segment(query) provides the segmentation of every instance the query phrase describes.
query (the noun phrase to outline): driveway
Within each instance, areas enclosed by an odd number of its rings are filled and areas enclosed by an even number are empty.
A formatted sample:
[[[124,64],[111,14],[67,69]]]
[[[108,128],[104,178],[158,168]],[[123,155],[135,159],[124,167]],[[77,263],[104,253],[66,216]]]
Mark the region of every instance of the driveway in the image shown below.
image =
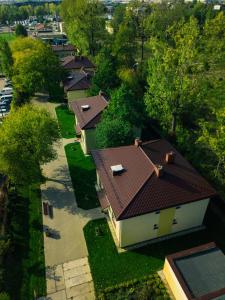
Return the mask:
[[[43,224],[44,230],[49,229],[52,233],[52,237],[47,237],[44,233],[44,246],[46,271],[47,289],[47,299],[57,300],[76,299],[94,299],[94,290],[91,273],[88,263],[88,253],[83,233],[83,228],[88,221],[99,218],[104,217],[100,208],[85,210],[78,208],[75,197],[68,167],[64,146],[68,143],[73,142],[73,140],[60,139],[59,143],[54,144],[54,148],[57,153],[57,158],[49,163],[42,166],[43,173],[47,180],[45,184],[41,185],[42,201],[53,206],[53,212],[52,217],[43,214]],[[57,104],[47,103],[43,100],[39,101],[37,97],[33,102],[37,105],[47,108],[54,117],[56,117],[55,110]]]

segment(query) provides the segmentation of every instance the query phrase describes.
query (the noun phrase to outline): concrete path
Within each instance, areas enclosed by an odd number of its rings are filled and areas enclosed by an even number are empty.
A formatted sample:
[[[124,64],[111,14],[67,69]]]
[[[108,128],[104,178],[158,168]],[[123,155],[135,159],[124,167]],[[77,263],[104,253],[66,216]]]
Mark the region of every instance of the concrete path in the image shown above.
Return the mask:
[[[90,300],[94,299],[94,289],[87,257],[88,253],[83,233],[83,228],[88,221],[104,217],[100,208],[85,210],[78,208],[76,202],[64,148],[65,145],[74,141],[74,139],[61,139],[59,143],[55,144],[54,148],[57,154],[57,159],[49,163],[42,166],[43,174],[48,180],[41,187],[42,201],[47,202],[53,206],[53,218],[43,215],[43,224],[44,230],[48,229],[53,233],[53,237],[47,237],[44,233],[44,245],[46,270],[47,290],[47,299],[57,300],[78,299],[85,299]],[[41,102],[40,104],[37,100],[32,102],[48,109],[54,117],[56,117],[55,110],[56,104]]]

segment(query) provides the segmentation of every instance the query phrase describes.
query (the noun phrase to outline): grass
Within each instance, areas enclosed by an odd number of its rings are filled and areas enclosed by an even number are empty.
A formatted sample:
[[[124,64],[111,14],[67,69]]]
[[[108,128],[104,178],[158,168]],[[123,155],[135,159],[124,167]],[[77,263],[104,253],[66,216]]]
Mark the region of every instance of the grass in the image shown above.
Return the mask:
[[[63,138],[73,138],[77,135],[75,135],[75,130],[74,126],[75,120],[74,114],[70,111],[66,105],[61,105],[57,107],[56,108],[56,112],[60,129],[61,134]]]
[[[0,38],[2,38],[9,42],[15,39],[16,37],[14,33],[0,33]]]
[[[42,223],[41,196],[39,188],[33,187],[30,191],[22,196],[18,196],[15,192],[11,192],[9,196],[10,197],[9,208],[9,217],[8,232],[11,242],[10,250],[6,258],[5,265],[5,289],[10,295],[10,299],[19,300],[25,299],[30,300],[34,300],[34,293],[38,296],[46,295],[45,263],[44,257],[43,240]]]
[[[83,152],[79,143],[73,143],[65,146],[65,150],[71,177],[76,197],[77,202],[79,207],[85,209],[89,209],[94,208],[99,206],[99,202],[95,188],[96,178],[96,172],[94,163],[91,156],[84,156]]]
[[[153,274],[163,267],[165,256],[169,254],[193,247],[211,241],[215,239],[215,234],[212,235],[206,230],[186,235],[182,237],[173,238],[173,239],[150,245],[134,250],[125,252],[118,254],[118,253],[111,235],[106,219],[101,219],[97,220],[91,221],[84,227],[84,233],[89,254],[89,261],[96,291],[98,295],[103,289],[122,283],[129,280],[143,278],[141,277]],[[99,236],[96,235],[96,228],[100,228],[103,234]]]

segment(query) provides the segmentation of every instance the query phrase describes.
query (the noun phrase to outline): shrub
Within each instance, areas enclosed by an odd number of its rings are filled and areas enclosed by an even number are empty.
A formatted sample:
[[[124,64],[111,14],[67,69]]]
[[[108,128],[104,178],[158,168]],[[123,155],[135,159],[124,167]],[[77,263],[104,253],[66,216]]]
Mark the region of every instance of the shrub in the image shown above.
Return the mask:
[[[1,292],[0,295],[0,300],[10,300],[10,298],[8,294],[4,292]]]

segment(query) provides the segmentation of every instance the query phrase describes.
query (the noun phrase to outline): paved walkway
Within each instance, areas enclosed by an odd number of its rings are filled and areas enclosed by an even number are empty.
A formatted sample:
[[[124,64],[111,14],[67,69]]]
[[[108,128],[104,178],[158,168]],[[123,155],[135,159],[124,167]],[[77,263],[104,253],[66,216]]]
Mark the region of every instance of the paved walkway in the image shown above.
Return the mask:
[[[83,228],[88,221],[99,218],[104,216],[99,208],[88,210],[79,209],[76,202],[68,167],[64,147],[68,143],[74,142],[74,139],[61,139],[59,143],[55,144],[54,147],[57,153],[57,159],[49,163],[42,166],[44,176],[49,179],[41,187],[42,197],[42,201],[47,202],[53,206],[53,218],[43,215],[43,223],[44,229],[49,229],[54,235],[54,237],[47,237],[44,233],[44,245],[46,270],[47,290],[47,299],[58,300],[77,299],[94,299],[94,291],[93,284],[87,257],[88,253],[83,233]],[[55,118],[55,104],[42,102],[38,104],[47,108]]]

